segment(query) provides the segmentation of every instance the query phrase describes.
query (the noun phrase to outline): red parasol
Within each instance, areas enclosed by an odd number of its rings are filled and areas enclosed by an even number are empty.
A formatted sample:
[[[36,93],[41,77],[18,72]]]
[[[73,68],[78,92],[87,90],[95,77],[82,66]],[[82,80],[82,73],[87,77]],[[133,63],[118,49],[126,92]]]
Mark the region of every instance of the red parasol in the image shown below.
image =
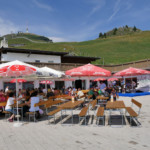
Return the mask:
[[[111,72],[107,70],[96,66],[91,64],[86,64],[88,65],[79,66],[81,67],[74,68],[70,70],[66,71],[66,75],[75,76],[104,76],[106,77],[111,76]]]
[[[113,75],[114,76],[128,76],[139,75],[150,74],[150,71],[145,70],[136,68],[135,68],[130,67],[126,69],[118,72]]]
[[[26,80],[22,79],[17,79],[17,82],[19,83],[28,82]],[[13,79],[9,82],[12,83],[16,83],[16,79]]]
[[[75,81],[75,79],[69,78],[65,78],[67,79],[62,79],[62,81]]]
[[[36,73],[37,69],[37,67],[33,66],[17,60],[14,61],[2,64],[0,64],[0,76],[7,77],[12,77],[12,76],[16,78],[20,76],[31,75],[35,73]],[[21,125],[20,123],[19,125],[19,117],[18,117],[17,118],[17,123],[13,125],[17,127]],[[16,79],[16,100],[17,98],[18,93],[17,88],[17,86],[18,84]],[[17,117],[18,115],[19,114],[18,111],[18,100],[17,102]]]
[[[105,81],[107,79],[103,78],[98,78],[93,81]]]
[[[116,78],[109,78],[108,81],[118,81],[118,79]]]
[[[41,83],[39,84],[53,84],[53,82],[48,80],[44,80],[39,82]]]

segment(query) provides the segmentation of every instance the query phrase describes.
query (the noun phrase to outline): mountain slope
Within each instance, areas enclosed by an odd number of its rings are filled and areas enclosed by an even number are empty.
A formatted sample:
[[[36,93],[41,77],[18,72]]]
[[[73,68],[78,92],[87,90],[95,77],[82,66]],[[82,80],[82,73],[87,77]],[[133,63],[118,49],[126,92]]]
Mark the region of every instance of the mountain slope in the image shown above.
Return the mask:
[[[34,43],[25,39],[20,39],[22,38],[16,39],[8,39],[8,43],[9,45],[14,44],[23,44],[25,45],[19,48],[32,49],[46,50],[55,51],[60,51],[71,52],[75,54],[75,55],[86,56],[92,56],[104,58],[105,65],[108,64],[119,64],[128,62],[132,61],[136,61],[149,58],[150,54],[150,31],[140,31],[142,32],[134,33],[129,35],[115,36],[104,38],[100,38],[95,40],[80,42],[70,42],[52,43],[46,42],[48,43]],[[101,61],[93,62],[95,63],[102,64],[102,58]]]

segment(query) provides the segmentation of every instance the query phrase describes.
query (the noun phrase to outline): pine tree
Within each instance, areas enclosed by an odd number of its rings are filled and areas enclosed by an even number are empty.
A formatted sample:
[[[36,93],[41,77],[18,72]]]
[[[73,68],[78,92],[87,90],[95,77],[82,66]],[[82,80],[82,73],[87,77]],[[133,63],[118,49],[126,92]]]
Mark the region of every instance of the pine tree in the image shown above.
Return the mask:
[[[136,32],[137,29],[135,25],[133,28],[134,33],[135,32]]]
[[[104,33],[104,37],[105,39],[107,35],[105,34],[107,33]]]
[[[114,28],[113,32],[113,36],[114,34],[115,36],[118,29],[116,28]]]
[[[102,32],[99,33],[99,38],[102,38],[103,36]]]

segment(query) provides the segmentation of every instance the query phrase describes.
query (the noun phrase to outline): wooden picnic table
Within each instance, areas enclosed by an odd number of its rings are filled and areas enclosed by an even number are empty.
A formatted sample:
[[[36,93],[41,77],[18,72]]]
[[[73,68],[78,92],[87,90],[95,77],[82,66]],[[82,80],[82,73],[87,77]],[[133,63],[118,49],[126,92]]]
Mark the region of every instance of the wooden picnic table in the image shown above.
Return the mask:
[[[125,105],[123,101],[113,101],[115,102],[108,101],[106,105],[106,109],[120,109],[125,108]]]
[[[28,104],[24,103],[20,103],[22,104],[18,104],[18,107],[22,107]],[[17,106],[16,102],[15,104],[9,105],[12,107],[17,107]]]
[[[64,109],[72,109],[83,103],[85,101],[73,101],[75,102],[70,101],[68,102],[67,102],[58,106],[59,108]]]
[[[105,100],[109,99],[109,97],[101,96],[100,95],[96,97],[96,99]]]
[[[65,103],[58,106],[58,108],[61,108],[61,121],[62,119],[62,114],[63,110],[70,110],[72,113],[72,125],[73,123],[73,109],[80,105],[81,104],[85,102],[81,100],[79,101],[73,101],[75,102],[70,101]]]
[[[101,105],[100,104],[106,105],[107,101],[109,98],[110,97],[107,97],[99,95],[99,96],[96,97],[97,101],[97,104]]]
[[[115,102],[108,101],[106,105],[106,109],[109,109],[109,123],[111,126],[111,114],[112,110],[116,110],[121,112],[120,113],[122,117],[122,127],[123,125],[123,114],[122,109],[126,108],[125,107],[125,105],[123,101],[113,101]]]

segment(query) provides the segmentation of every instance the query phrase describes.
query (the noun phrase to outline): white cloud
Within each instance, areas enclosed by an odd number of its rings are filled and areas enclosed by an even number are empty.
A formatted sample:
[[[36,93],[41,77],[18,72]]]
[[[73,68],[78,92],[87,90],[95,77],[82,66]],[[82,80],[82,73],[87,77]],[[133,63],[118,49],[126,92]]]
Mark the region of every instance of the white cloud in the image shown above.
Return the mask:
[[[108,18],[108,22],[112,20],[117,13],[119,12],[120,8],[120,0],[117,0],[113,9],[113,14]]]
[[[94,5],[92,8],[92,9],[89,14],[88,17],[89,17],[98,11],[105,5],[105,1],[103,0],[89,0],[88,2],[92,4],[93,5]]]
[[[34,4],[38,7],[44,9],[48,11],[53,11],[53,8],[49,5],[47,5],[43,3],[41,3],[37,0],[33,0]]]
[[[12,33],[11,32],[15,33],[15,32],[19,31],[19,27],[17,27],[14,23],[10,21],[5,19],[5,20],[2,18],[0,18],[0,35],[2,36],[8,34]]]
[[[69,41],[67,39],[60,37],[50,37],[48,38],[53,40],[53,42],[64,42]]]

